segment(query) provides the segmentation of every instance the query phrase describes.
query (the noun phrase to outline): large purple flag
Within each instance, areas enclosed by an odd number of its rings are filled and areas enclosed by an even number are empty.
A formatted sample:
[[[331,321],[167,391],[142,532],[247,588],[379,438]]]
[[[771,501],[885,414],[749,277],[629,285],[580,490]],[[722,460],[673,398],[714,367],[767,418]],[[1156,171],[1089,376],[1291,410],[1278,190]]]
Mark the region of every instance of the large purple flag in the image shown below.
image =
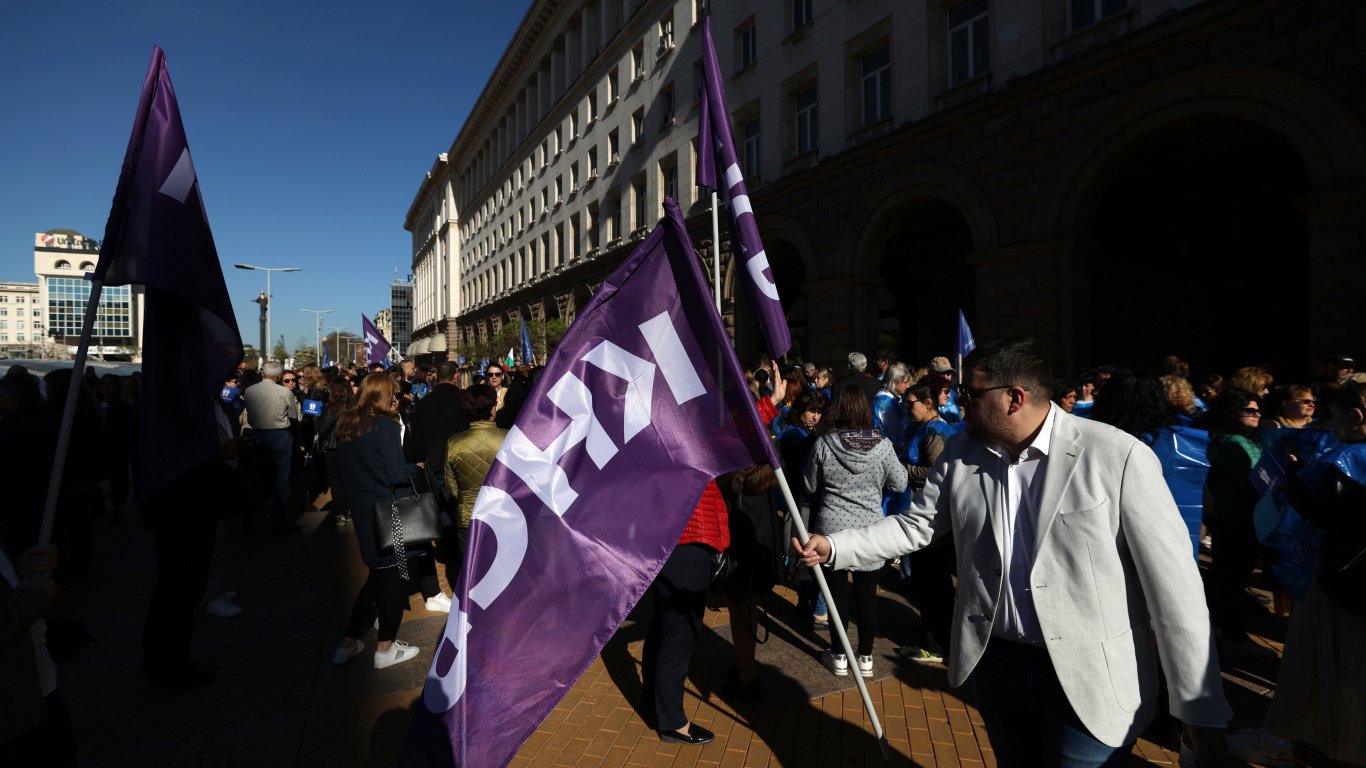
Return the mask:
[[[703,84],[700,96],[698,139],[697,185],[724,191],[731,223],[732,245],[745,267],[738,278],[747,302],[756,315],[773,359],[783,356],[791,348],[791,337],[773,274],[764,249],[739,163],[728,109],[726,105],[722,77],[710,31],[710,16],[703,20]]]
[[[378,362],[382,363],[386,361],[391,350],[391,344],[378,330],[368,317],[362,314],[362,326],[367,365]]]
[[[702,274],[676,202],[667,198],[662,223],[603,284],[555,350],[504,443],[478,497],[457,596],[409,731],[401,763],[408,766],[504,766],[586,669],[648,588],[676,543],[707,482],[735,468],[776,462]]]
[[[140,426],[140,493],[145,499],[183,473],[219,452],[219,437],[213,409],[226,376],[242,358],[242,346],[162,48],[154,48],[93,278],[107,285],[144,284],[143,366]]]

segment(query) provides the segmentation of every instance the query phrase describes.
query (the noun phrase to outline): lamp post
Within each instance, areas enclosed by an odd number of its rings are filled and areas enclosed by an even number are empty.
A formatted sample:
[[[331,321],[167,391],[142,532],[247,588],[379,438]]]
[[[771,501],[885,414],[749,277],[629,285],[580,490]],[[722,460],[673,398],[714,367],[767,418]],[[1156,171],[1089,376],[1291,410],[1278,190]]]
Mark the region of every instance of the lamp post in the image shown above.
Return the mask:
[[[271,272],[299,272],[302,268],[291,267],[281,268],[271,268],[238,263],[235,268],[246,270],[265,271],[267,275],[267,285],[266,294],[267,302],[264,306],[266,317],[267,343],[270,344],[270,301],[274,299],[271,290]],[[271,360],[271,352],[268,348],[261,351],[263,359]]]
[[[321,347],[320,340],[322,325],[322,315],[336,311],[331,309],[325,310],[302,309],[299,311],[314,313],[316,321],[315,338],[315,364],[321,365]]]

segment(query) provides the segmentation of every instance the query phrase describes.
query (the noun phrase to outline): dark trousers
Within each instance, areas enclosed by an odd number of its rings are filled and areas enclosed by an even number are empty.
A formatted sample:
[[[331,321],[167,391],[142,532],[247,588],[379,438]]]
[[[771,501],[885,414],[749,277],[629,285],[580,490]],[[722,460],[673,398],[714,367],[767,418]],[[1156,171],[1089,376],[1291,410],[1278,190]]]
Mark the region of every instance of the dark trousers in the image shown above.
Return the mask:
[[[292,462],[293,436],[288,429],[252,430],[252,436],[258,441],[255,454],[252,503],[247,515],[252,516],[261,505],[262,495],[269,507],[271,525],[276,528],[283,528],[291,522],[287,513],[291,493],[290,478]]]
[[[922,647],[928,644],[931,636],[936,643],[947,652],[950,642],[950,632],[955,595],[953,576],[956,565],[956,552],[951,535],[909,555],[912,570],[911,590],[920,612],[923,631],[927,634]]]
[[[879,571],[826,571],[826,580],[836,607],[840,615],[840,623],[847,633],[850,619],[857,621],[859,630],[856,651],[857,655],[871,655],[878,627],[877,587]],[[832,622],[830,646],[835,653],[844,653]],[[852,577],[853,600],[850,599],[850,581]]]
[[[194,612],[205,592],[215,539],[216,515],[195,501],[195,496],[202,494],[225,494],[225,489],[210,487],[189,488],[181,481],[144,503],[143,514],[154,534],[157,558],[156,581],[146,615],[142,643],[145,665],[149,671],[173,671],[183,668],[189,662]]]
[[[992,638],[972,675],[976,701],[998,764],[1002,768],[1033,768],[1040,766],[1063,768],[1098,768],[1123,765],[1132,746],[1110,747],[1097,740],[1080,721],[1062,689],[1047,650],[1034,646]]]
[[[686,544],[675,548],[651,587],[654,603],[654,611],[649,624],[644,644],[642,667],[644,706],[653,709],[658,730],[679,730],[689,721],[683,708],[685,678],[700,635],[710,574],[710,550],[701,544]]]
[[[1209,605],[1213,624],[1227,640],[1236,641],[1247,637],[1243,619],[1244,591],[1259,556],[1259,543],[1251,520],[1211,518],[1207,523],[1213,544],[1209,582]]]
[[[379,621],[378,638],[379,642],[393,641],[396,637],[406,600],[406,591],[397,567],[370,569],[367,579],[356,596],[345,632],[346,637],[356,639],[362,638],[377,612]]]

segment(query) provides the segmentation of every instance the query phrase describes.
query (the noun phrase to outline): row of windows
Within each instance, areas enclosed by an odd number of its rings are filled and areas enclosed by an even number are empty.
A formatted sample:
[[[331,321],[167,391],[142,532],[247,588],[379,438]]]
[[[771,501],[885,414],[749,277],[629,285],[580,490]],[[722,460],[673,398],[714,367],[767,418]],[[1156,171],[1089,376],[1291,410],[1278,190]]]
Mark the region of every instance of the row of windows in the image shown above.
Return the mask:
[[[26,303],[26,297],[21,295],[14,297],[14,303]],[[0,295],[0,304],[5,304],[10,302],[10,296],[6,295]]]
[[[59,336],[79,336],[82,329],[86,304],[89,298],[90,282],[81,279],[65,278],[49,278],[48,282],[48,331]],[[131,287],[127,286],[106,286],[102,290],[93,333],[97,337],[132,337],[132,307]]]

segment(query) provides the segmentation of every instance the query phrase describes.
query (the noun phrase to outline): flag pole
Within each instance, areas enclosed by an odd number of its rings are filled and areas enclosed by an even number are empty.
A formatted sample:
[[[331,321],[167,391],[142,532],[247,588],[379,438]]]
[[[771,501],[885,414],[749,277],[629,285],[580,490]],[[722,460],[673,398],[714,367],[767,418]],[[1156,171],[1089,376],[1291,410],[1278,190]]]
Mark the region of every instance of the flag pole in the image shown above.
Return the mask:
[[[831,596],[822,566],[812,566],[811,571],[825,599],[829,617],[829,625],[837,634],[847,658],[854,660],[856,656],[843,626],[835,603]],[[890,755],[888,743],[863,677],[856,669],[851,669],[851,675],[853,676],[865,709],[873,727],[874,733],[885,761],[890,763]],[[793,495],[781,467],[774,466],[774,471],[795,528],[799,542],[805,547],[809,538],[809,534],[803,522]]]
[[[713,287],[714,299],[718,315],[721,313],[721,289],[720,285],[721,257],[719,242],[718,195],[716,189],[711,189],[711,210],[713,257]]]
[[[37,546],[46,546],[51,539],[65,461],[74,420],[74,412],[83,375],[89,344],[92,337],[99,301],[102,291],[102,280],[91,279],[91,290],[87,305],[77,352],[74,360],[55,451]]]

